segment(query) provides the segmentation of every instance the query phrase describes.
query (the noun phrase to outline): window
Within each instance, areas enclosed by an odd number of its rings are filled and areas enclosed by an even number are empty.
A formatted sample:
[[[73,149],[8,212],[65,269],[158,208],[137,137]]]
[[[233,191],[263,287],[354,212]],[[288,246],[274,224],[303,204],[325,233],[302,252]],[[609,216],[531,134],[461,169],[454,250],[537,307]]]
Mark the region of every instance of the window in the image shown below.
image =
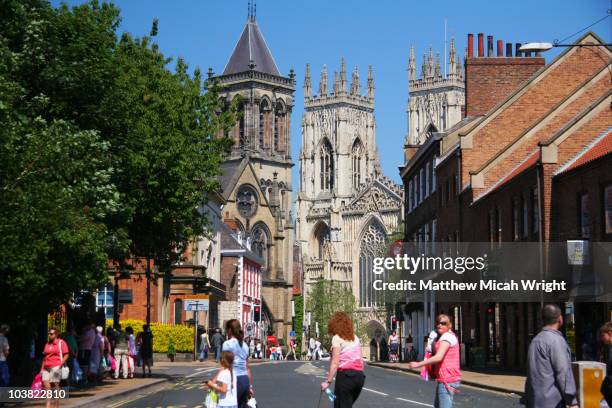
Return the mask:
[[[430,163],[428,162],[426,163],[425,172],[425,194],[426,198],[429,194],[430,184]]]
[[[532,231],[534,235],[539,233],[540,225],[540,214],[539,203],[538,190],[536,186],[531,189],[532,195]]]
[[[413,188],[413,184],[411,179],[408,184],[408,212],[411,212],[412,210]]]
[[[96,306],[98,311],[104,310],[105,318],[108,319],[113,319],[113,296],[114,292],[112,283],[108,283],[103,287],[98,290],[96,294]]]
[[[329,244],[330,240],[330,231],[329,227],[325,224],[321,223],[318,228],[315,236],[317,241],[318,249],[318,258],[323,259],[325,255],[325,252]]]
[[[458,176],[456,173],[453,177],[454,188],[455,196],[456,196],[459,194],[460,188]]]
[[[520,201],[518,197],[514,197],[512,201],[512,208],[513,236],[513,240],[517,241],[519,239],[520,235],[520,208]]]
[[[446,184],[446,201],[447,203],[450,201],[451,195],[451,184],[450,179],[447,179]]]
[[[581,237],[586,238],[590,237],[590,225],[589,208],[588,210],[589,202],[589,197],[588,193],[580,193],[578,198],[579,218],[579,233]]]
[[[334,170],[333,153],[331,145],[327,139],[326,139],[322,145],[320,151],[320,184],[321,190],[329,191],[333,189],[334,183]]]
[[[612,184],[605,186],[603,193],[603,201],[604,231],[606,235],[612,234]]]
[[[430,238],[429,229],[429,225],[427,222],[424,226],[424,238],[423,236],[425,254],[428,254],[429,252],[429,245],[428,245]]]
[[[437,252],[436,250],[437,242],[436,244],[437,238],[437,219],[435,219],[432,221],[431,232],[432,252],[433,253],[435,254]]]
[[[270,107],[267,100],[264,99],[260,104],[259,117],[259,148],[262,149],[268,147],[266,142],[267,142],[268,137],[266,137],[267,129],[269,129]]]
[[[351,156],[352,160],[352,177],[353,189],[358,190],[361,183],[361,166],[362,146],[358,139],[353,144]]]
[[[431,164],[432,173],[431,174],[431,191],[433,194],[436,190],[436,170],[435,166],[436,158],[433,158]]]
[[[414,202],[413,209],[414,207],[415,209],[419,202],[420,190],[420,185],[419,181],[418,172],[414,179],[415,191],[414,198]]]
[[[424,170],[422,167],[420,170],[420,188],[421,190],[420,195],[420,199],[419,203],[423,201],[425,197],[425,177]]]
[[[527,237],[529,233],[529,202],[528,197],[525,193],[522,198],[522,237]]]
[[[174,302],[174,324],[180,324],[182,323],[183,301],[180,299],[176,299]]]
[[[285,131],[285,111],[282,103],[279,101],[276,106],[275,118],[274,135],[274,151],[281,151],[285,149],[283,144]]]
[[[247,143],[246,138],[245,126],[245,122],[244,118],[245,114],[244,108],[243,107],[243,111],[240,116],[239,123],[239,148],[245,148]]]

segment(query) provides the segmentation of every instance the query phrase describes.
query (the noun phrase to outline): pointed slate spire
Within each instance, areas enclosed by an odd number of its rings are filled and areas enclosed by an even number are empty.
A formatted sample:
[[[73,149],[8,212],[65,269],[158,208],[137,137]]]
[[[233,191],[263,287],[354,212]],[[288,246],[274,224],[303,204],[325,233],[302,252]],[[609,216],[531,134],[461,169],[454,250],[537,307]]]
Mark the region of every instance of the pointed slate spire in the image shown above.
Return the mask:
[[[328,85],[327,68],[324,64],[320,77],[319,90],[318,95],[319,93],[319,97],[323,97],[327,95],[328,89]]]
[[[259,28],[255,20],[254,10],[251,15],[251,8],[249,8],[249,18],[245,27],[225,67],[222,75],[228,75],[248,71],[250,70],[249,65],[254,63],[254,70],[260,72],[277,76],[281,76],[273,57]]]
[[[346,93],[346,73],[345,62],[343,57],[341,57],[340,72],[339,87],[340,87],[339,91],[342,95]]]
[[[416,69],[414,53],[414,46],[411,46],[410,51],[409,61],[408,68],[408,77],[409,81],[415,81],[416,79]]]
[[[359,72],[359,71],[357,66],[355,66],[354,70],[353,70],[350,89],[350,94],[354,96],[359,96],[360,94]]]
[[[373,74],[373,69],[371,65],[370,65],[368,70],[367,89],[367,96],[372,102],[374,99],[374,90],[375,90]]]
[[[303,88],[304,90],[304,98],[310,98],[311,96],[311,85],[310,70],[309,65],[307,62],[306,66],[304,84]]]

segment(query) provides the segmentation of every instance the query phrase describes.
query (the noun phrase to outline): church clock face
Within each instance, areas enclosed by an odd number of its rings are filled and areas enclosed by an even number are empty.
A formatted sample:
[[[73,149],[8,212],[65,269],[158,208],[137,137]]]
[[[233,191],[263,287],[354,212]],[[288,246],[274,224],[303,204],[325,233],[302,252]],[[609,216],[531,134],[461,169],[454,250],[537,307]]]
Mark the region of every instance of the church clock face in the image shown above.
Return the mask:
[[[251,187],[247,185],[244,185],[239,188],[236,199],[238,212],[244,217],[248,218],[254,215],[256,211],[258,206],[257,195],[256,191]]]

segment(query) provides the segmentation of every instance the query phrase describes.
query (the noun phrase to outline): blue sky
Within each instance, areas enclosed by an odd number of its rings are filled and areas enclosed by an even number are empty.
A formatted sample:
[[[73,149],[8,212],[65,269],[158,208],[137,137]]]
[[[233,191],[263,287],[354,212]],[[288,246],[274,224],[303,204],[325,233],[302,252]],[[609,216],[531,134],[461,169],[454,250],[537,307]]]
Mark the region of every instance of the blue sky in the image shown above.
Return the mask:
[[[408,95],[406,70],[410,45],[414,45],[418,70],[423,53],[431,46],[442,54],[444,49],[444,21],[446,17],[448,34],[455,36],[458,52],[465,50],[467,33],[483,33],[508,42],[522,42],[562,40],[603,17],[612,6],[612,0],[595,0],[479,1],[473,0],[455,1],[402,1],[380,0],[323,1],[319,0],[299,1],[261,0],[257,2],[257,20],[282,74],[286,76],[292,67],[297,72],[296,99],[292,120],[292,157],[297,158],[301,135],[300,125],[303,108],[302,88],[305,64],[309,62],[314,79],[313,88],[318,89],[318,75],[324,63],[330,72],[339,69],[339,58],[344,55],[349,73],[356,64],[360,67],[363,92],[368,64],[374,67],[376,94],[375,108],[377,124],[377,139],[382,166],[386,175],[400,183],[398,167],[403,161],[402,143],[407,130],[406,110]],[[121,31],[127,31],[137,36],[149,33],[152,19],[159,18],[158,43],[162,52],[169,57],[183,57],[191,67],[199,66],[205,72],[209,66],[218,74],[222,71],[247,19],[247,0],[211,1],[126,0],[113,2],[122,10]],[[591,28],[607,42],[612,42],[612,16]],[[299,165],[296,161],[294,176],[294,193],[297,188]],[[559,53],[559,49],[553,49],[545,54],[548,61]],[[70,5],[83,1],[69,1]]]

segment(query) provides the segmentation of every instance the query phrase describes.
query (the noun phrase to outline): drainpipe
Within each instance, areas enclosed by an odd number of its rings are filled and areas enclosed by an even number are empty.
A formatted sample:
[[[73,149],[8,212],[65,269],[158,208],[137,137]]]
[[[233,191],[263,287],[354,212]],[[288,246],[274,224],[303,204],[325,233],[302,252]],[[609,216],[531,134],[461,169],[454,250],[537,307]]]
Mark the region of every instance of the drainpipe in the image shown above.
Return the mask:
[[[539,222],[539,232],[538,236],[539,252],[539,264],[540,280],[544,280],[543,240],[543,230],[544,224],[542,214],[542,206],[543,202],[542,187],[541,188],[542,180],[542,164],[540,159],[536,165],[537,175],[538,214]],[[540,290],[540,307],[542,308],[544,304],[543,296],[543,292]]]

